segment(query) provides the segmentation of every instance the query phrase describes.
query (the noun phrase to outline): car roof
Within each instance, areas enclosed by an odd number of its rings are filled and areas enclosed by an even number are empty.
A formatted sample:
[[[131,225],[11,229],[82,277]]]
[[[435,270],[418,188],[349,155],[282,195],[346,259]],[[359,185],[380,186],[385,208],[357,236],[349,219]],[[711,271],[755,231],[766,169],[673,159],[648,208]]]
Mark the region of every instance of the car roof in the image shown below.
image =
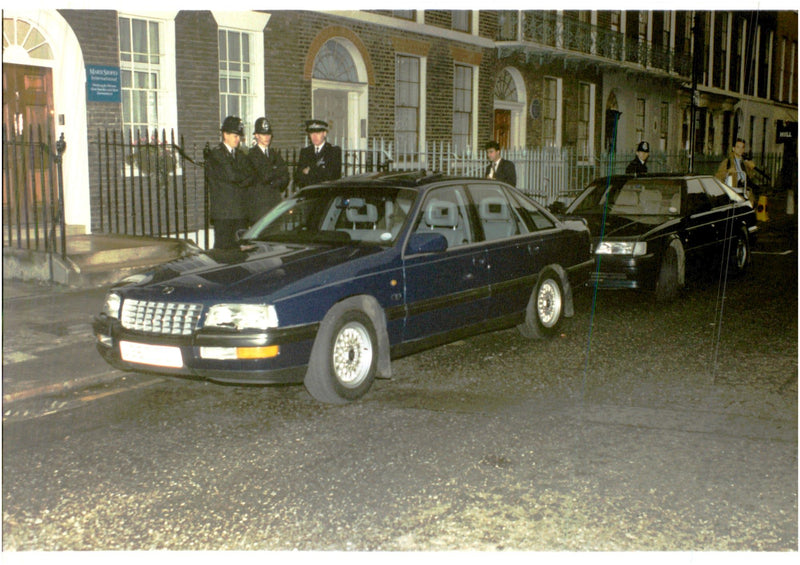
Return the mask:
[[[691,173],[669,172],[663,173],[653,173],[631,174],[625,174],[611,175],[610,177],[604,176],[598,177],[598,179],[603,179],[610,178],[616,180],[625,180],[639,178],[658,178],[681,179],[708,177],[715,176],[709,173]]]
[[[472,182],[480,180],[473,177],[447,175],[443,173],[423,170],[413,171],[393,171],[365,173],[346,177],[326,183],[325,186],[333,187],[345,185],[349,187],[359,186],[370,187],[380,186],[410,188],[422,188],[436,183],[452,181],[463,181],[468,180]]]

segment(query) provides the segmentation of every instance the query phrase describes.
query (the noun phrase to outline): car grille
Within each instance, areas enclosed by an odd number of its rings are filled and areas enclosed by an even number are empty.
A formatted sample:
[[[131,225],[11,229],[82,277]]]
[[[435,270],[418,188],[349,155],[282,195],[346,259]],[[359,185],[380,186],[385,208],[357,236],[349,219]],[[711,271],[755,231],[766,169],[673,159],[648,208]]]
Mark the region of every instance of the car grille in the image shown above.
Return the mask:
[[[201,304],[160,302],[126,299],[123,304],[121,322],[124,328],[151,334],[170,335],[191,335],[197,325],[203,308]]]

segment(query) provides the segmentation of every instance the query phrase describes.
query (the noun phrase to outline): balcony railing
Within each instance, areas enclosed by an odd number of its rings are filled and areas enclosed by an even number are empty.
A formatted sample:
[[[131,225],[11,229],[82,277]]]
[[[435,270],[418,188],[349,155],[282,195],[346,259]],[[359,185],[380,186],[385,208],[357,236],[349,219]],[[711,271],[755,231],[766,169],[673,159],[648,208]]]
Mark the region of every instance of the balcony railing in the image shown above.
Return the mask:
[[[629,37],[619,32],[589,24],[554,12],[532,11],[505,11],[499,12],[497,41],[508,42],[521,42],[536,46],[546,46],[566,53],[570,52],[596,56],[617,62],[627,62],[646,68],[652,68],[688,77],[691,72],[691,55],[677,53],[674,49]]]

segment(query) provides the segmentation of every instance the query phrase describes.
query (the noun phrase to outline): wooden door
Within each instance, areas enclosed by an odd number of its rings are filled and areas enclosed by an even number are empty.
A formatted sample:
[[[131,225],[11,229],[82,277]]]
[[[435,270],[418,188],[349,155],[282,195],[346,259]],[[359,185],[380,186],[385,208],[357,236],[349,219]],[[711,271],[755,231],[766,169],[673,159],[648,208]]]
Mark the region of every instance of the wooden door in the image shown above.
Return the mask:
[[[47,142],[48,132],[54,144],[52,73],[50,68],[23,65],[3,64],[3,117],[6,139],[14,138],[19,142]],[[9,170],[4,176],[3,205],[6,207],[9,193],[27,198],[29,203],[43,203],[43,190],[50,186],[49,156],[42,157],[42,153],[38,148],[33,151],[33,162],[29,146],[17,145],[16,149],[9,147],[8,164]],[[13,186],[4,186],[8,180]]]
[[[510,144],[511,114],[510,110],[495,109],[494,114],[494,130],[493,139],[498,142],[502,149],[508,149]]]

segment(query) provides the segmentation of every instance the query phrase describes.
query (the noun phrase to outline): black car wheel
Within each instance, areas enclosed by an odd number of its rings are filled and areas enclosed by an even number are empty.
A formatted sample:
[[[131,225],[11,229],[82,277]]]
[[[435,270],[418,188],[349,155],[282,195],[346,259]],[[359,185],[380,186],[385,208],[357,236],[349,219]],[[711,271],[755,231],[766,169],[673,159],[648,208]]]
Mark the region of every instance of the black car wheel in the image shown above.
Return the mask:
[[[742,275],[746,272],[750,262],[750,256],[749,239],[748,234],[745,228],[740,228],[731,246],[729,261],[732,276],[738,276]]]
[[[345,312],[331,323],[322,323],[314,345],[304,383],[310,394],[319,401],[331,403],[343,403],[361,398],[370,388],[375,378],[378,357],[376,333],[368,316],[360,311],[350,310]]]
[[[518,329],[523,336],[528,338],[537,339],[552,335],[556,330],[562,318],[564,305],[563,292],[559,276],[555,271],[548,269],[541,273],[537,284],[532,294],[527,307],[525,321],[517,326]]]
[[[677,295],[679,287],[679,263],[678,254],[674,247],[670,246],[666,250],[662,259],[656,283],[655,296],[657,302],[667,302],[675,299]]]

